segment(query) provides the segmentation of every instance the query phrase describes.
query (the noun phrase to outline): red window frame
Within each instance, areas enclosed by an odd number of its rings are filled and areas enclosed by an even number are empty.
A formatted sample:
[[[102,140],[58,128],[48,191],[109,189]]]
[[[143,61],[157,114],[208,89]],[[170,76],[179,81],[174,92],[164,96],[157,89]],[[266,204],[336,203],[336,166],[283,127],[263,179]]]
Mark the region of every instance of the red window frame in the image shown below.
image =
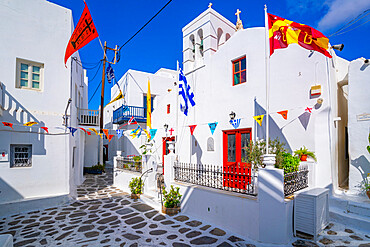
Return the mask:
[[[245,83],[247,80],[247,71],[246,60],[246,56],[242,57],[233,61],[232,60],[233,74],[233,86],[239,85]],[[241,62],[244,58],[245,62],[245,69],[242,70],[241,67]],[[235,79],[236,75],[239,75],[240,81],[238,84],[235,84]],[[245,81],[242,81],[242,76],[241,78],[242,72],[245,72]],[[238,71],[235,71],[236,63],[238,63],[239,61],[238,67]]]
[[[168,104],[167,107],[167,114],[170,114],[170,104]]]
[[[163,143],[162,150],[162,162],[163,166],[162,164],[163,169],[162,174],[164,174],[164,155],[167,155],[169,153],[168,144],[167,142],[170,141],[175,141],[175,137],[173,136],[171,137],[163,137],[162,140],[162,145]]]

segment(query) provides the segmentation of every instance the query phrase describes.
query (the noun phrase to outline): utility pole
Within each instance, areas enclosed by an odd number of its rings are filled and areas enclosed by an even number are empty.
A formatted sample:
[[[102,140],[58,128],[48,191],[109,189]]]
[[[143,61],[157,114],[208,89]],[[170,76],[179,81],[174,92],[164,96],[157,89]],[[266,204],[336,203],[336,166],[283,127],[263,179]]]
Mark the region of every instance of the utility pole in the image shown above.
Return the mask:
[[[107,47],[107,43],[105,40],[104,45],[104,51],[103,62],[102,81],[101,99],[100,112],[100,133],[102,133],[103,125],[103,121],[104,103],[104,97],[105,79],[105,74],[106,74],[105,70],[106,62],[110,63],[111,64],[116,64],[117,60],[117,55],[118,49],[116,44],[115,48],[111,48]],[[114,60],[111,62],[107,61],[107,56],[106,54],[107,50],[111,50],[114,51]]]

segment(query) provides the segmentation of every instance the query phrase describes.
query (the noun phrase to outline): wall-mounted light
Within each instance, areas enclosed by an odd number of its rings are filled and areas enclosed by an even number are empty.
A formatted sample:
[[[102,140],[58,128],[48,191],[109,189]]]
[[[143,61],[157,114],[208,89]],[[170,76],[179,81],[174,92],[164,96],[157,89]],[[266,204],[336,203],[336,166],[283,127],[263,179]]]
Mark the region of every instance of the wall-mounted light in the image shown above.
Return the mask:
[[[322,98],[318,98],[317,100],[317,104],[321,104],[320,105],[322,104],[324,100]]]
[[[231,113],[229,115],[231,120],[234,120],[236,116],[235,112],[231,111]]]
[[[168,124],[164,124],[164,129],[166,133],[168,129]]]
[[[341,51],[343,50],[344,46],[344,44],[336,44],[338,45],[334,45],[330,48],[335,49]]]

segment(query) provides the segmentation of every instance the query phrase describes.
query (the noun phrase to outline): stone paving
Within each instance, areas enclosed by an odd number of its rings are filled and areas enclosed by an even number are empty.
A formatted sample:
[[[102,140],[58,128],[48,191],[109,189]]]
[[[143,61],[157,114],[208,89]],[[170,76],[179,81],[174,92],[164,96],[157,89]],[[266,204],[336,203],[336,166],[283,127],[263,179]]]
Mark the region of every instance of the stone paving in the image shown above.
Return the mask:
[[[197,246],[218,246],[222,247],[233,246],[245,247],[260,246],[269,246],[239,238],[231,233],[181,214],[171,217],[160,213],[139,200],[135,201],[131,199],[128,194],[112,186],[112,172],[108,171],[102,175],[87,175],[84,183],[77,188],[78,199],[67,205],[14,215],[0,219],[0,234],[10,233],[14,236],[14,246],[172,246],[176,247]],[[340,224],[332,223],[321,235],[317,244],[304,236],[294,239],[292,246],[370,246],[370,234],[363,233],[347,228]]]

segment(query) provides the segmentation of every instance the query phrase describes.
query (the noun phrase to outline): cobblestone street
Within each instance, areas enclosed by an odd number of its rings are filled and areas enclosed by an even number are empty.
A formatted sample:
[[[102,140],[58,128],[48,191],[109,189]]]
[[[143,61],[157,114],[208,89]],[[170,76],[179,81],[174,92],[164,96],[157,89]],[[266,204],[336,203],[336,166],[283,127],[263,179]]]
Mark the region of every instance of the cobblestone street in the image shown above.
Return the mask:
[[[246,241],[222,229],[206,224],[182,214],[172,217],[162,214],[140,201],[131,200],[128,194],[112,186],[112,173],[108,172],[102,175],[87,175],[84,184],[77,188],[78,199],[68,205],[15,215],[0,219],[0,234],[8,233],[13,235],[15,246],[172,246],[176,247],[185,246],[254,246],[259,244]],[[370,246],[370,239],[369,235],[357,233],[337,223],[330,225],[319,238],[318,245],[323,246]],[[317,246],[312,241],[304,239],[295,239],[293,246]]]

